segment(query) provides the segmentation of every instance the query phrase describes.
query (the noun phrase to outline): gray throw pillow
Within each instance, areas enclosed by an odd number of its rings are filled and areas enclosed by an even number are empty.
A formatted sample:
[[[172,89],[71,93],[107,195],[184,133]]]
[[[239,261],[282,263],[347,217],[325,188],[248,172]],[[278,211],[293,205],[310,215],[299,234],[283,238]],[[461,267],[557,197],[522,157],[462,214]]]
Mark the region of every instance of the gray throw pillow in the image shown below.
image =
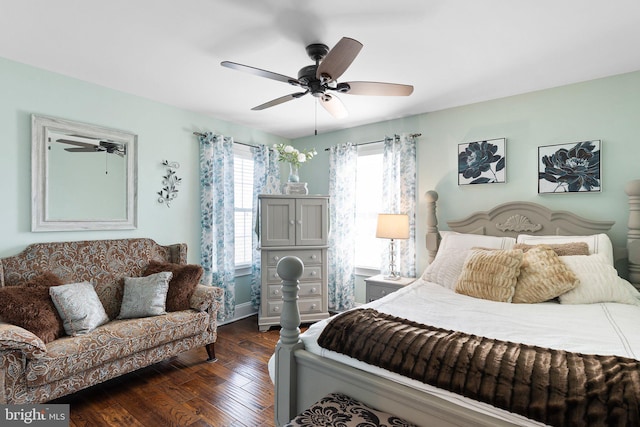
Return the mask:
[[[99,298],[92,284],[88,282],[80,282],[71,284],[49,287],[49,293],[54,304],[59,314],[63,321],[63,325],[66,333],[71,336],[86,334],[101,325],[109,321],[109,319]]]
[[[161,272],[144,277],[130,278],[124,278],[124,293],[120,313],[117,318],[119,319],[136,318],[161,315],[167,313],[165,312],[167,294],[172,276],[172,272]]]

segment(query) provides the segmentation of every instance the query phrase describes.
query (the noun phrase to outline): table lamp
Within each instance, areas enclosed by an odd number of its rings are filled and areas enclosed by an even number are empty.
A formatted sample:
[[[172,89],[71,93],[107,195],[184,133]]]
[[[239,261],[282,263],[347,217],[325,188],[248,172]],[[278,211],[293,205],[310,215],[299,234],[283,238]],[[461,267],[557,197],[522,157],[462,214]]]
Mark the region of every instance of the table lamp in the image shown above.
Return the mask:
[[[405,214],[378,214],[376,237],[390,239],[390,265],[389,263],[390,271],[389,276],[385,276],[385,279],[392,280],[397,280],[400,278],[400,274],[395,270],[395,250],[394,239],[409,239],[409,217]]]

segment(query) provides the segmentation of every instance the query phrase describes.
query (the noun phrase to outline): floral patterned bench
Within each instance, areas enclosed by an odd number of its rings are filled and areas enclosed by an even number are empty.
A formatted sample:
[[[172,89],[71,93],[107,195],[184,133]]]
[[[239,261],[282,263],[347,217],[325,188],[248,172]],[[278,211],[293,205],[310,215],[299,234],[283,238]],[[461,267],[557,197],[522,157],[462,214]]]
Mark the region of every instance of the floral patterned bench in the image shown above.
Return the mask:
[[[331,393],[314,404],[292,420],[284,427],[327,427],[331,426],[354,427],[416,427],[416,426],[394,415],[374,409],[348,396],[341,393]]]

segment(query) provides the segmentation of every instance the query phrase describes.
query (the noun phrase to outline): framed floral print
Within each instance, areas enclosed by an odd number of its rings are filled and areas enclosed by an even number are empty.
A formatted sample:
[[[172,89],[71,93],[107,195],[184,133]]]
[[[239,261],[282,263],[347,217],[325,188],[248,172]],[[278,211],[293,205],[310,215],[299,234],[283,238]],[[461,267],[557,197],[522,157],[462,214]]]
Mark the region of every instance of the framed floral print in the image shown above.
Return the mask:
[[[505,152],[506,138],[488,140],[458,144],[458,185],[497,183],[502,183],[506,182],[506,156]]]
[[[554,193],[601,192],[601,164],[600,160],[601,146],[601,140],[592,140],[581,142],[538,147],[538,194]]]

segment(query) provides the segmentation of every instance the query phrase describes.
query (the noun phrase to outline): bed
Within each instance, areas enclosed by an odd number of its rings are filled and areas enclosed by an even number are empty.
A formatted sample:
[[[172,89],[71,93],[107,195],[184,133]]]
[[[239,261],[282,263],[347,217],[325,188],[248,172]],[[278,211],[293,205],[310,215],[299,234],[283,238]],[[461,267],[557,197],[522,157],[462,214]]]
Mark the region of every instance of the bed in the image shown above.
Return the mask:
[[[436,214],[437,192],[427,192],[427,244],[430,266],[417,281],[401,290],[355,309],[394,320],[399,318],[470,336],[573,354],[597,355],[629,361],[632,373],[639,372],[635,364],[640,357],[640,295],[631,283],[640,284],[640,180],[629,182],[626,188],[630,206],[626,248],[614,248],[606,234],[614,224],[609,221],[595,221],[564,211],[552,211],[538,204],[527,202],[506,203],[484,212],[473,213],[461,220],[446,222],[450,230],[439,232]],[[277,424],[282,425],[322,397],[334,392],[344,393],[372,407],[394,414],[418,425],[429,426],[485,426],[518,425],[537,426],[545,423],[390,371],[327,348],[328,324],[334,317],[312,325],[304,334],[300,334],[296,300],[296,264],[282,268],[284,302],[281,323],[281,336],[270,365],[275,381],[275,415]],[[577,242],[583,251],[586,242],[588,254],[579,255],[555,253],[578,279],[571,288],[554,300],[524,304],[497,302],[488,297],[454,292],[451,288],[472,270],[471,253],[477,259],[499,253],[514,253],[513,245],[517,244],[526,251],[547,254],[550,246],[556,251]],[[625,280],[618,276],[613,265],[624,265]],[[529,262],[534,279],[538,278],[534,262]],[[521,303],[532,296],[520,294]]]

